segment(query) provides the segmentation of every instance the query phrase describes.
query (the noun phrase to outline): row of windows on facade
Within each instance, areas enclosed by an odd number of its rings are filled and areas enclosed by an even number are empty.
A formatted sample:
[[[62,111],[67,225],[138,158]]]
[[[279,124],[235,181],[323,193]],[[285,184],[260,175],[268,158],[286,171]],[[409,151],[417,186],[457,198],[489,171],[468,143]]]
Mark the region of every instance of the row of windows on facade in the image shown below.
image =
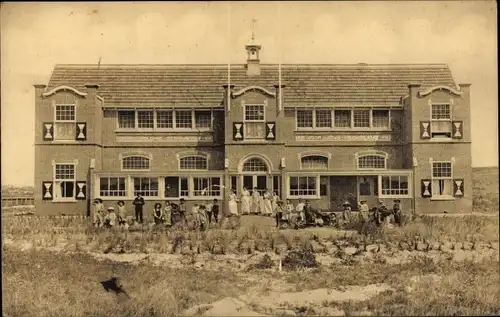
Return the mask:
[[[209,130],[213,129],[213,112],[209,110],[119,110],[118,115],[118,129],[194,129]],[[312,110],[302,109],[296,111],[296,129],[308,129],[312,128],[323,129],[338,128],[342,129],[357,128],[390,129],[390,110],[364,109],[349,110],[345,109],[318,109]],[[74,105],[56,105],[55,112],[55,123],[56,135],[58,139],[73,139],[75,132],[76,110]],[[452,130],[451,121],[451,108],[449,104],[431,104],[431,131],[432,137],[451,137]],[[265,116],[264,105],[246,105],[244,117],[246,135],[250,137],[265,137]]]
[[[208,170],[208,158],[201,156],[187,156],[179,159],[179,166],[180,170]],[[387,165],[385,157],[380,155],[364,155],[359,157],[357,161],[358,165],[358,169],[385,169]],[[122,158],[122,170],[150,170],[150,159],[142,156],[131,156]],[[328,170],[328,157],[315,155],[301,157],[301,168],[303,169]],[[249,159],[243,164],[242,171],[245,172],[268,172],[268,167],[262,160],[256,159]]]
[[[163,179],[165,187],[164,197],[221,197],[221,177],[202,177],[186,176],[184,177],[136,177],[130,178],[129,188],[133,188],[134,195],[140,193],[144,196],[159,197],[159,181]],[[314,196],[326,196],[327,177],[313,176],[289,176],[289,197]],[[432,162],[432,196],[452,196],[453,187],[452,168],[452,162]],[[56,198],[74,198],[75,192],[75,164],[55,164],[55,170],[54,189]],[[397,196],[405,196],[409,194],[408,175],[392,175],[390,176],[380,176],[382,181],[380,195]],[[124,197],[128,196],[126,183],[129,177],[100,177],[100,195],[104,197]],[[280,176],[272,176],[273,190],[280,194]],[[254,182],[249,188],[259,185],[259,190],[263,190],[267,183],[267,176],[259,176],[266,178],[264,183]],[[231,179],[231,187],[236,188],[236,178],[234,175]]]

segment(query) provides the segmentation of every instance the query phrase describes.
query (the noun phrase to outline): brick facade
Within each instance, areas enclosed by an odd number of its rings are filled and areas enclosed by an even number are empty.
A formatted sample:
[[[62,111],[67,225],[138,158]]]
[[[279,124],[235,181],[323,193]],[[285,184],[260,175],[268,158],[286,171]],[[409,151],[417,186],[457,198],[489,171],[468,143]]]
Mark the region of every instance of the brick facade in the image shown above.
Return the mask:
[[[231,186],[239,193],[245,184],[278,191],[282,199],[308,199],[319,208],[336,209],[347,199],[355,205],[360,198],[367,198],[372,205],[383,199],[390,207],[394,198],[401,198],[404,209],[419,212],[470,212],[472,208],[472,186],[469,84],[456,86],[447,65],[283,65],[283,89],[278,88],[277,65],[261,65],[250,60],[252,71],[247,71],[245,65],[232,65],[232,82],[228,87],[225,65],[175,66],[109,66],[61,65],[56,66],[48,86],[36,85],[35,159],[36,211],[42,214],[90,214],[90,200],[98,196],[111,205],[122,199],[130,203],[134,196],[134,189],[154,193],[147,200],[146,213],[150,213],[154,203],[185,198],[189,205],[216,197],[223,203]],[[433,174],[433,162],[437,162],[446,175]],[[129,170],[124,168],[128,164],[139,164],[141,169]],[[362,168],[361,161],[373,164],[372,168]],[[202,187],[210,185],[208,198]],[[445,132],[445,137],[436,134],[439,128]]]

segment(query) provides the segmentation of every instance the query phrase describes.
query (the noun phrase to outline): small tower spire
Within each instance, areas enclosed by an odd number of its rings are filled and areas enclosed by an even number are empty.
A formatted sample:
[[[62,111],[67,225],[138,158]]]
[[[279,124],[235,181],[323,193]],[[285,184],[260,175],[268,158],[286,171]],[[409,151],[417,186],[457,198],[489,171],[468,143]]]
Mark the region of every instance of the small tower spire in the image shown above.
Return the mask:
[[[252,30],[251,43],[247,45],[246,44],[247,56],[247,75],[252,76],[256,75],[260,75],[260,69],[259,62],[260,64],[259,52],[262,46],[255,44],[255,24],[257,20],[256,19],[252,19]]]

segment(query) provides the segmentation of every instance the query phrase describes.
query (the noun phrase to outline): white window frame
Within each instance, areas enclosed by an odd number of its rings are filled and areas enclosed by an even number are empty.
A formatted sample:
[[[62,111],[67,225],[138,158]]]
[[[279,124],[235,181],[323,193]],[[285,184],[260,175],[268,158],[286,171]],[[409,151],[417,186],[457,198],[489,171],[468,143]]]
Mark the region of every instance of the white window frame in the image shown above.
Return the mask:
[[[145,109],[118,109],[116,117],[116,132],[148,132],[155,131],[159,132],[178,131],[198,131],[209,132],[213,131],[214,127],[213,121],[214,119],[214,109],[163,109],[165,108],[157,109]],[[196,121],[195,112],[198,111],[203,111],[210,112],[211,116],[211,124],[210,128],[196,128]],[[134,128],[121,128],[119,125],[119,113],[123,111],[134,111]],[[153,128],[139,128],[138,121],[139,112],[143,112],[146,111],[153,111]],[[158,128],[157,117],[158,119],[158,112],[165,112],[172,112],[172,128]],[[191,112],[191,127],[187,128],[181,128],[177,127],[177,111],[187,112]]]
[[[181,171],[207,171],[209,168],[209,156],[207,155],[195,154],[192,154],[188,155],[183,155],[178,157],[178,170]],[[205,160],[206,164],[206,168],[202,169],[195,168],[191,169],[186,169],[181,167],[181,160],[186,158],[190,158],[193,157],[202,158]]]
[[[61,141],[65,142],[70,141],[75,141],[76,135],[76,126],[77,110],[76,103],[61,103],[59,104],[54,102],[53,104],[53,108],[54,130],[54,141]],[[73,123],[74,130],[74,134],[72,138],[64,139],[59,139],[57,133],[57,125],[60,124],[71,124],[69,123]],[[60,106],[69,106],[73,107],[74,116],[74,120],[58,120],[57,117],[57,107],[59,107]]]
[[[299,131],[337,131],[392,131],[391,114],[391,108],[350,107],[336,107],[334,108],[316,108],[312,109],[306,108],[295,108],[295,129]],[[354,110],[365,110],[369,111],[369,127],[354,127]],[[373,127],[373,112],[378,110],[383,111],[388,111],[388,127]],[[335,111],[350,111],[350,127],[336,127],[335,122]],[[312,127],[299,127],[298,122],[298,111],[307,111],[312,112]],[[317,111],[330,111],[330,119],[331,127],[317,127]]]
[[[286,188],[287,192],[287,198],[294,199],[320,199],[320,176],[316,174],[301,174],[299,175],[291,174],[287,176],[287,184]],[[315,194],[313,195],[292,195],[291,192],[291,180],[292,176],[293,178],[297,178],[306,177],[315,178]]]
[[[76,194],[77,190],[76,183],[76,177],[78,161],[74,160],[75,161],[61,161],[57,162],[53,161],[52,163],[53,167],[53,197],[52,201],[55,202],[76,202]],[[73,196],[71,197],[56,197],[57,185],[57,184],[61,182],[73,182]],[[56,177],[56,166],[59,165],[72,165],[73,167],[73,178],[71,179],[62,179],[58,180]]]
[[[356,154],[355,159],[356,157],[356,165],[358,170],[386,170],[387,168],[388,154],[380,153],[375,153],[370,153]],[[368,168],[360,167],[359,162],[360,159],[368,156],[373,156],[380,157],[384,159],[384,167],[382,168]]]
[[[189,190],[189,196],[195,198],[203,199],[207,199],[207,200],[219,197],[223,196],[222,195],[222,189],[223,188],[219,187],[219,195],[205,195],[207,196],[196,195],[195,184],[195,179],[208,179],[208,181],[210,188],[214,186],[214,184],[212,184],[212,179],[219,179],[219,186],[223,185],[222,184],[222,178],[218,176],[202,175],[198,175],[194,176],[191,176],[188,183],[190,187]]]
[[[381,198],[411,198],[411,196],[412,190],[411,192],[412,185],[411,174],[408,174],[402,173],[400,174],[387,174],[379,175],[378,184],[378,197]],[[408,193],[406,194],[383,194],[383,185],[382,178],[384,177],[407,177],[408,187]],[[391,179],[389,179],[389,182],[391,182]]]
[[[195,176],[191,175],[179,175],[167,176],[178,178],[178,197],[168,197],[165,195],[166,185],[168,184],[164,183],[164,188],[161,198],[164,198],[170,200],[178,200],[182,198],[189,200],[210,200],[217,199],[221,200],[223,196],[223,188],[220,188],[220,195],[216,196],[195,196],[194,178],[207,178],[211,179],[214,178],[218,178],[220,186],[223,186],[224,177],[219,174],[214,175],[206,174],[200,174]],[[183,178],[187,180],[187,193],[183,194],[182,186],[181,186]],[[160,178],[165,183],[165,176]]]
[[[303,160],[308,158],[315,157],[320,157],[326,159],[326,169],[319,169],[322,170],[328,170],[330,160],[328,156],[319,154],[308,154],[300,157],[300,169],[303,170],[315,170],[317,169],[304,167]]]
[[[127,184],[128,178],[125,176],[103,176],[99,175],[98,180],[97,189],[99,194],[98,197],[113,198],[118,198],[123,199],[128,197],[128,190]],[[112,190],[109,189],[109,179],[112,178],[116,178],[118,182],[118,187],[119,187],[119,179],[124,179],[124,183],[125,187],[124,191],[124,195],[114,195],[116,196],[104,194],[103,196],[101,189],[102,181],[101,181],[103,178],[108,179],[108,189],[109,190],[103,191],[108,193]],[[117,192],[121,191],[118,189]]]
[[[440,200],[454,200],[455,198],[453,194],[454,187],[453,180],[454,168],[454,164],[453,159],[449,161],[438,161],[430,160],[431,168],[431,195],[432,193],[431,199]],[[450,187],[451,192],[450,195],[434,195],[434,181],[437,180],[449,180],[451,184],[451,189]],[[437,163],[445,163],[450,164],[450,169],[451,173],[450,177],[435,177],[434,174],[434,164]]]
[[[246,103],[244,104],[243,113],[244,131],[245,139],[249,139],[256,140],[265,139],[266,135],[265,127],[266,119],[266,104],[264,103]],[[262,107],[263,115],[263,119],[259,120],[247,120],[246,115],[246,110],[248,106],[255,106]],[[250,136],[248,132],[248,125],[245,123],[261,123],[264,128],[264,132],[262,136],[263,137],[258,137]]]
[[[152,160],[151,156],[149,156],[142,154],[128,154],[120,157],[120,166],[122,171],[136,172],[137,171],[143,172],[144,171],[149,171],[151,170],[151,166]],[[132,158],[133,157],[138,157],[143,158],[148,160],[148,168],[146,169],[125,169],[123,165],[124,164],[124,160],[128,158]]]
[[[151,179],[156,179],[158,184],[157,189],[157,195],[147,195],[141,194],[141,196],[151,198],[149,199],[154,199],[159,198],[162,196],[161,191],[160,178],[162,178],[157,176],[141,175],[135,175],[130,177],[131,181],[131,185],[130,188],[132,196],[134,197],[136,196],[135,183],[135,178],[149,178],[150,180],[150,185],[151,183]],[[151,191],[151,188],[150,190],[147,191]]]
[[[452,122],[453,115],[452,110],[453,106],[452,108],[453,103],[451,102],[433,102],[429,99],[429,107],[430,129],[430,134],[431,140],[435,140],[439,141],[446,140],[451,140],[452,138],[453,131]],[[433,137],[433,132],[432,130],[433,122],[449,122],[450,130],[450,137]],[[449,108],[449,119],[433,119],[432,114],[433,106],[448,106]]]

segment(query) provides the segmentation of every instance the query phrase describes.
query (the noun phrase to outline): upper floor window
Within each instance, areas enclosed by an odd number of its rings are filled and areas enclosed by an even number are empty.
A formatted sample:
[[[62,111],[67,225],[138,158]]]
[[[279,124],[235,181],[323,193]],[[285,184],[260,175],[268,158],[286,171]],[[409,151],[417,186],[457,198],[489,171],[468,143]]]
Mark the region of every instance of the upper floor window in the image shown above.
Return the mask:
[[[208,166],[208,161],[206,157],[198,156],[185,156],[187,157],[180,158],[179,165],[180,163],[179,168],[182,170],[207,170]]]
[[[55,106],[55,111],[54,134],[54,139],[59,140],[75,140],[76,132],[76,108],[74,104],[59,104]]]
[[[358,157],[358,169],[386,169],[386,157],[381,155],[378,155],[373,154],[369,155],[365,155]]]
[[[246,104],[245,107],[244,119],[245,125],[245,137],[250,139],[255,138],[253,139],[260,138],[265,138],[266,133],[265,118],[265,109],[264,105],[258,104]]]
[[[312,155],[310,156],[306,156],[301,158],[301,165],[302,169],[316,169],[327,170],[328,168],[328,157],[321,156],[317,155]]]
[[[149,170],[150,168],[150,159],[146,157],[140,156],[130,156],[128,157],[124,157],[122,160],[122,170]]]
[[[452,162],[446,161],[442,162],[432,162],[432,186],[431,184],[432,191],[432,196],[437,197],[442,196],[449,197],[453,196],[453,190],[452,167]]]
[[[54,167],[54,200],[75,200],[75,184],[76,180],[75,169],[75,163],[65,163],[63,164],[55,164]]]
[[[296,121],[297,129],[310,129],[314,128],[327,129],[362,129],[385,130],[390,130],[390,111],[386,109],[379,109],[359,108],[357,109],[304,109],[300,109],[296,111]]]
[[[452,133],[451,109],[449,104],[431,104],[431,138],[451,138]]]
[[[197,130],[211,130],[213,118],[211,110],[159,110],[118,110],[118,129],[160,130],[190,129]]]

